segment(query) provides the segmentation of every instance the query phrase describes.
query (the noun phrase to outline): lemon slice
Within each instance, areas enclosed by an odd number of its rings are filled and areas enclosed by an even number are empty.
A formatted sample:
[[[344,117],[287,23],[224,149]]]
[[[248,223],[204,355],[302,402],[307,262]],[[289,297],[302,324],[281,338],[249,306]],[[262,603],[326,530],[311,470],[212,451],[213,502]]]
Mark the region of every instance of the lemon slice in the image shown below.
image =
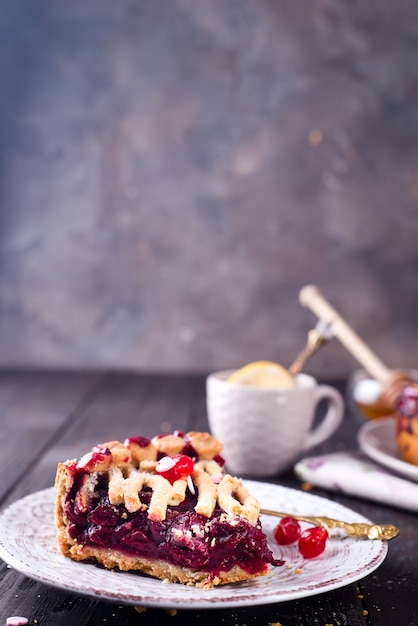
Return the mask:
[[[232,373],[227,380],[230,382],[253,386],[261,388],[269,388],[278,389],[291,388],[295,386],[295,382],[291,373],[282,365],[269,361],[257,361],[246,365]]]

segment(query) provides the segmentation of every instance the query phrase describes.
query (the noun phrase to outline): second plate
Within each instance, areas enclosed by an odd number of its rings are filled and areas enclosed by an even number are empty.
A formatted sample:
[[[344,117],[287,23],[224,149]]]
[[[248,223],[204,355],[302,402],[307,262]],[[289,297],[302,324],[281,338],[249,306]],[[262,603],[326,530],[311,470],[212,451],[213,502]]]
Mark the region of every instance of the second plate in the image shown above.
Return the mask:
[[[395,419],[390,417],[373,420],[364,424],[360,429],[358,433],[358,442],[360,447],[365,454],[375,461],[401,475],[418,483],[418,467],[402,460],[399,453],[396,442]]]

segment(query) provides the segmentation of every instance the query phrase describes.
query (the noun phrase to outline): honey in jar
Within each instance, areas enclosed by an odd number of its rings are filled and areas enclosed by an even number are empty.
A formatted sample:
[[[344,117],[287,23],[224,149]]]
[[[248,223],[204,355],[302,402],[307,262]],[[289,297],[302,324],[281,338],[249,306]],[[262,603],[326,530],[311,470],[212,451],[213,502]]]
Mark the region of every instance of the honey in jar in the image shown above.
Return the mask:
[[[371,420],[387,416],[393,414],[393,407],[387,403],[384,402],[381,397],[382,385],[378,381],[370,379],[364,379],[356,383],[353,390],[353,398],[358,409],[366,419]]]

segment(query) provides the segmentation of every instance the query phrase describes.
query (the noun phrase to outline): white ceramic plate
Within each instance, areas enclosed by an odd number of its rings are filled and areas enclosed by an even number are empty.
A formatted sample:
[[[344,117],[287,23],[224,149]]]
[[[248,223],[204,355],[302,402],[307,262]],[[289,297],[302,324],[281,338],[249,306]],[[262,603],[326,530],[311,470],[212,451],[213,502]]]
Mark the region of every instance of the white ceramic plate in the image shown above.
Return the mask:
[[[49,489],[29,495],[9,506],[0,516],[0,557],[16,570],[40,582],[74,593],[114,602],[152,607],[196,609],[247,606],[280,602],[314,595],[347,585],[373,572],[383,561],[387,552],[387,544],[380,541],[355,540],[339,534],[329,539],[324,554],[315,559],[305,560],[298,554],[296,546],[278,547],[272,537],[277,518],[263,516],[263,526],[275,555],[286,560],[286,565],[273,568],[268,575],[252,580],[207,590],[176,584],[165,584],[158,580],[132,573],[106,570],[91,564],[75,562],[62,556],[56,546],[53,515],[54,503],[54,489]],[[369,521],[353,511],[331,501],[305,493],[266,483],[246,481],[247,485],[258,498],[262,507],[275,508],[297,514],[322,514],[350,521]]]
[[[358,442],[360,447],[365,454],[382,465],[411,480],[418,482],[418,467],[402,460],[397,447],[396,440],[395,419],[391,417],[374,420],[364,424],[360,429],[358,433]]]

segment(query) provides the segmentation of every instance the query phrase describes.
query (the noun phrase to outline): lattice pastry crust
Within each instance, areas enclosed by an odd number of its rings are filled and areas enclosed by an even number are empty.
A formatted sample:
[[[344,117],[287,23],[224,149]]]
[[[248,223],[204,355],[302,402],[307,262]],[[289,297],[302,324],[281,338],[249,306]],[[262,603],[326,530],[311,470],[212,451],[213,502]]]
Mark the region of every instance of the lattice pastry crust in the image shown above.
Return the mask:
[[[198,496],[195,511],[209,518],[218,505],[228,514],[243,517],[252,524],[256,524],[260,510],[257,500],[251,495],[239,479],[223,473],[223,469],[214,459],[222,449],[221,444],[208,433],[191,432],[186,435],[201,458],[195,464],[192,476],[192,485],[185,479],[177,480],[172,484],[165,478],[155,474],[158,452],[169,455],[177,454],[185,446],[185,439],[172,435],[154,438],[147,447],[141,447],[136,443],[128,440],[125,445],[118,441],[107,442],[97,446],[77,463],[77,468],[86,468],[86,473],[77,495],[77,508],[81,511],[87,510],[97,481],[97,472],[108,472],[109,480],[109,500],[113,505],[124,504],[129,512],[134,512],[142,508],[148,508],[148,517],[154,521],[161,521],[165,519],[168,505],[175,506],[184,501],[188,485],[197,489]],[[145,487],[152,488],[153,494],[148,507],[139,500],[139,492]]]

